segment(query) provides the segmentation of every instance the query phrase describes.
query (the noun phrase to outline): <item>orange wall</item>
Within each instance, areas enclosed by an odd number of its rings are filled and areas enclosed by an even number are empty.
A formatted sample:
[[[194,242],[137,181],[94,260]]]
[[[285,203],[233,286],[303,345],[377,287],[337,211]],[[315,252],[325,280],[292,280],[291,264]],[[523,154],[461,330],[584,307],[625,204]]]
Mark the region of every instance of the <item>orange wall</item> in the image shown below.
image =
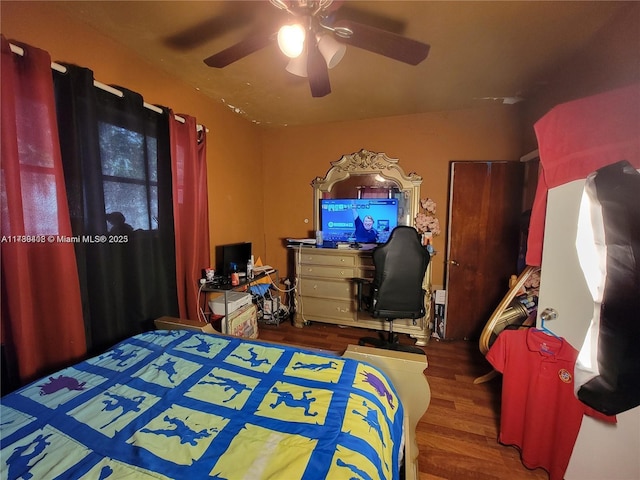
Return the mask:
[[[558,103],[637,81],[640,76],[640,54],[637,23],[640,2],[633,4],[604,29],[588,48],[551,77],[557,79],[539,91],[536,97],[515,106],[494,106],[466,111],[442,112],[300,127],[269,128],[256,126],[163,71],[154,67],[118,43],[75,21],[55,7],[55,2],[8,2],[0,2],[1,31],[7,37],[47,50],[53,59],[77,64],[93,69],[96,80],[125,86],[142,94],[147,102],[166,105],[176,112],[192,115],[209,129],[207,150],[211,239],[211,245],[243,241],[253,241],[255,254],[285,274],[287,267],[283,238],[310,236],[313,230],[312,179],[326,174],[332,161],[363,148],[397,158],[406,173],[415,172],[423,177],[422,195],[434,198],[438,204],[440,221],[445,227],[449,161],[454,160],[514,160],[536,147],[532,124],[550,108]],[[440,253],[434,262],[434,284],[443,285],[445,236],[435,238],[435,247]]]
[[[261,206],[262,192],[262,165],[258,131],[255,126],[233,113],[225,106],[208,98],[169,74],[152,66],[117,42],[76,21],[55,7],[55,2],[13,2],[1,1],[0,6],[1,33],[8,39],[13,39],[48,51],[53,61],[72,63],[92,69],[96,80],[106,84],[122,85],[141,94],[147,103],[165,105],[177,113],[190,114],[209,129],[207,140],[207,153],[212,255],[216,244],[244,241],[254,241],[258,254],[263,254],[263,214]]]
[[[399,158],[399,164],[407,174],[413,172],[423,177],[421,197],[429,196],[437,202],[439,219],[443,228],[446,224],[449,162],[453,160],[517,160],[522,155],[517,106],[499,106],[481,109],[391,117],[320,125],[264,130],[263,135],[265,232],[267,257],[270,264],[286,271],[286,252],[282,240],[288,237],[309,237],[313,231],[313,200],[311,182],[317,176],[324,177],[330,167],[330,162],[338,160],[342,155],[365,149],[376,152],[385,152],[390,158]],[[435,238],[435,248],[441,253],[434,258],[433,282],[443,286],[444,235]]]

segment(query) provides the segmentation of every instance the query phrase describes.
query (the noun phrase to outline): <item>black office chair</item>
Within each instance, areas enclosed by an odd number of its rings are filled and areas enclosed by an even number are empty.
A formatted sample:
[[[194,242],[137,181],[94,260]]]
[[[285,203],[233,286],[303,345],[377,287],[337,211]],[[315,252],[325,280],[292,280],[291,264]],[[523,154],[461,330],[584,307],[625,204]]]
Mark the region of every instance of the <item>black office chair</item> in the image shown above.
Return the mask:
[[[375,318],[384,318],[390,323],[387,339],[380,333],[380,338],[364,337],[359,340],[360,345],[368,344],[381,348],[422,354],[426,353],[421,348],[407,345],[401,345],[393,331],[393,320],[402,318],[417,319],[425,315],[423,280],[431,257],[421,242],[420,236],[414,228],[407,226],[398,226],[392,232],[387,242],[377,247],[372,253],[375,270],[374,280],[356,279],[359,311],[367,311]],[[365,297],[363,292],[368,284],[370,293]]]

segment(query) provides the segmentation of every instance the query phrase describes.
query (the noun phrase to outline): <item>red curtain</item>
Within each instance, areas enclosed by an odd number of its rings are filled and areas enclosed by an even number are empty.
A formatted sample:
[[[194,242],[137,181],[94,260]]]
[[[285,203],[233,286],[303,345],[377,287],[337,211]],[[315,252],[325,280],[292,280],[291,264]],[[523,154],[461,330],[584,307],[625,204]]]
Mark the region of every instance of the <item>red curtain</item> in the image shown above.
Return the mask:
[[[535,124],[535,129],[539,147],[541,167],[530,223],[526,261],[527,265],[541,266],[544,234],[544,223],[546,212],[547,190],[584,177],[601,167],[622,160],[627,160],[636,168],[640,168],[640,83],[623,88],[559,105],[550,111]]]
[[[2,342],[17,360],[19,377],[22,382],[36,378],[51,370],[81,358],[87,352],[77,270],[64,182],[56,118],[50,56],[46,51],[23,45],[24,57],[12,53],[8,41],[2,36],[1,127],[2,131],[1,162],[1,227],[2,315],[0,319],[2,330]]]
[[[199,280],[202,276],[202,270],[208,266],[210,261],[208,200],[207,195],[206,139],[206,130],[197,131],[195,118],[186,115],[178,115],[186,120],[183,124],[171,115],[170,126],[172,165],[174,219],[175,230],[177,287],[180,317],[195,320],[199,319]]]

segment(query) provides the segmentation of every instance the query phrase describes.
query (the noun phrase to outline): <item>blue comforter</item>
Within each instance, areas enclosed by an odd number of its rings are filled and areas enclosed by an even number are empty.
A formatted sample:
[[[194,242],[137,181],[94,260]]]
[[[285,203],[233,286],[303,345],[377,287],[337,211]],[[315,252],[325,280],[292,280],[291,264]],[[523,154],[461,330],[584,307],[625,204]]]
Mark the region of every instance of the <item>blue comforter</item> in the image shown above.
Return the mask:
[[[50,375],[2,398],[0,406],[0,478],[7,479],[202,479],[292,480],[303,479],[398,479],[402,434],[403,410],[394,388],[381,371],[365,363],[313,351],[229,337],[177,330],[149,332],[130,338],[101,355]]]

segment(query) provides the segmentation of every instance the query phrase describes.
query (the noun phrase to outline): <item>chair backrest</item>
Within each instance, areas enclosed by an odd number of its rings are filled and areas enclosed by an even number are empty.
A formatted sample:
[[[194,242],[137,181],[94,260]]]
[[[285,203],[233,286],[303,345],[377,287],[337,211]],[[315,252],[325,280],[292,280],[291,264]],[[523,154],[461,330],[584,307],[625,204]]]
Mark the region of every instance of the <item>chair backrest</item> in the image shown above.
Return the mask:
[[[430,256],[426,248],[422,245],[420,236],[413,227],[405,226],[398,226],[392,232],[387,242],[373,250],[373,259],[375,270],[372,312],[372,316],[390,319],[401,318],[419,318],[425,315],[423,282],[426,270],[430,260]]]

